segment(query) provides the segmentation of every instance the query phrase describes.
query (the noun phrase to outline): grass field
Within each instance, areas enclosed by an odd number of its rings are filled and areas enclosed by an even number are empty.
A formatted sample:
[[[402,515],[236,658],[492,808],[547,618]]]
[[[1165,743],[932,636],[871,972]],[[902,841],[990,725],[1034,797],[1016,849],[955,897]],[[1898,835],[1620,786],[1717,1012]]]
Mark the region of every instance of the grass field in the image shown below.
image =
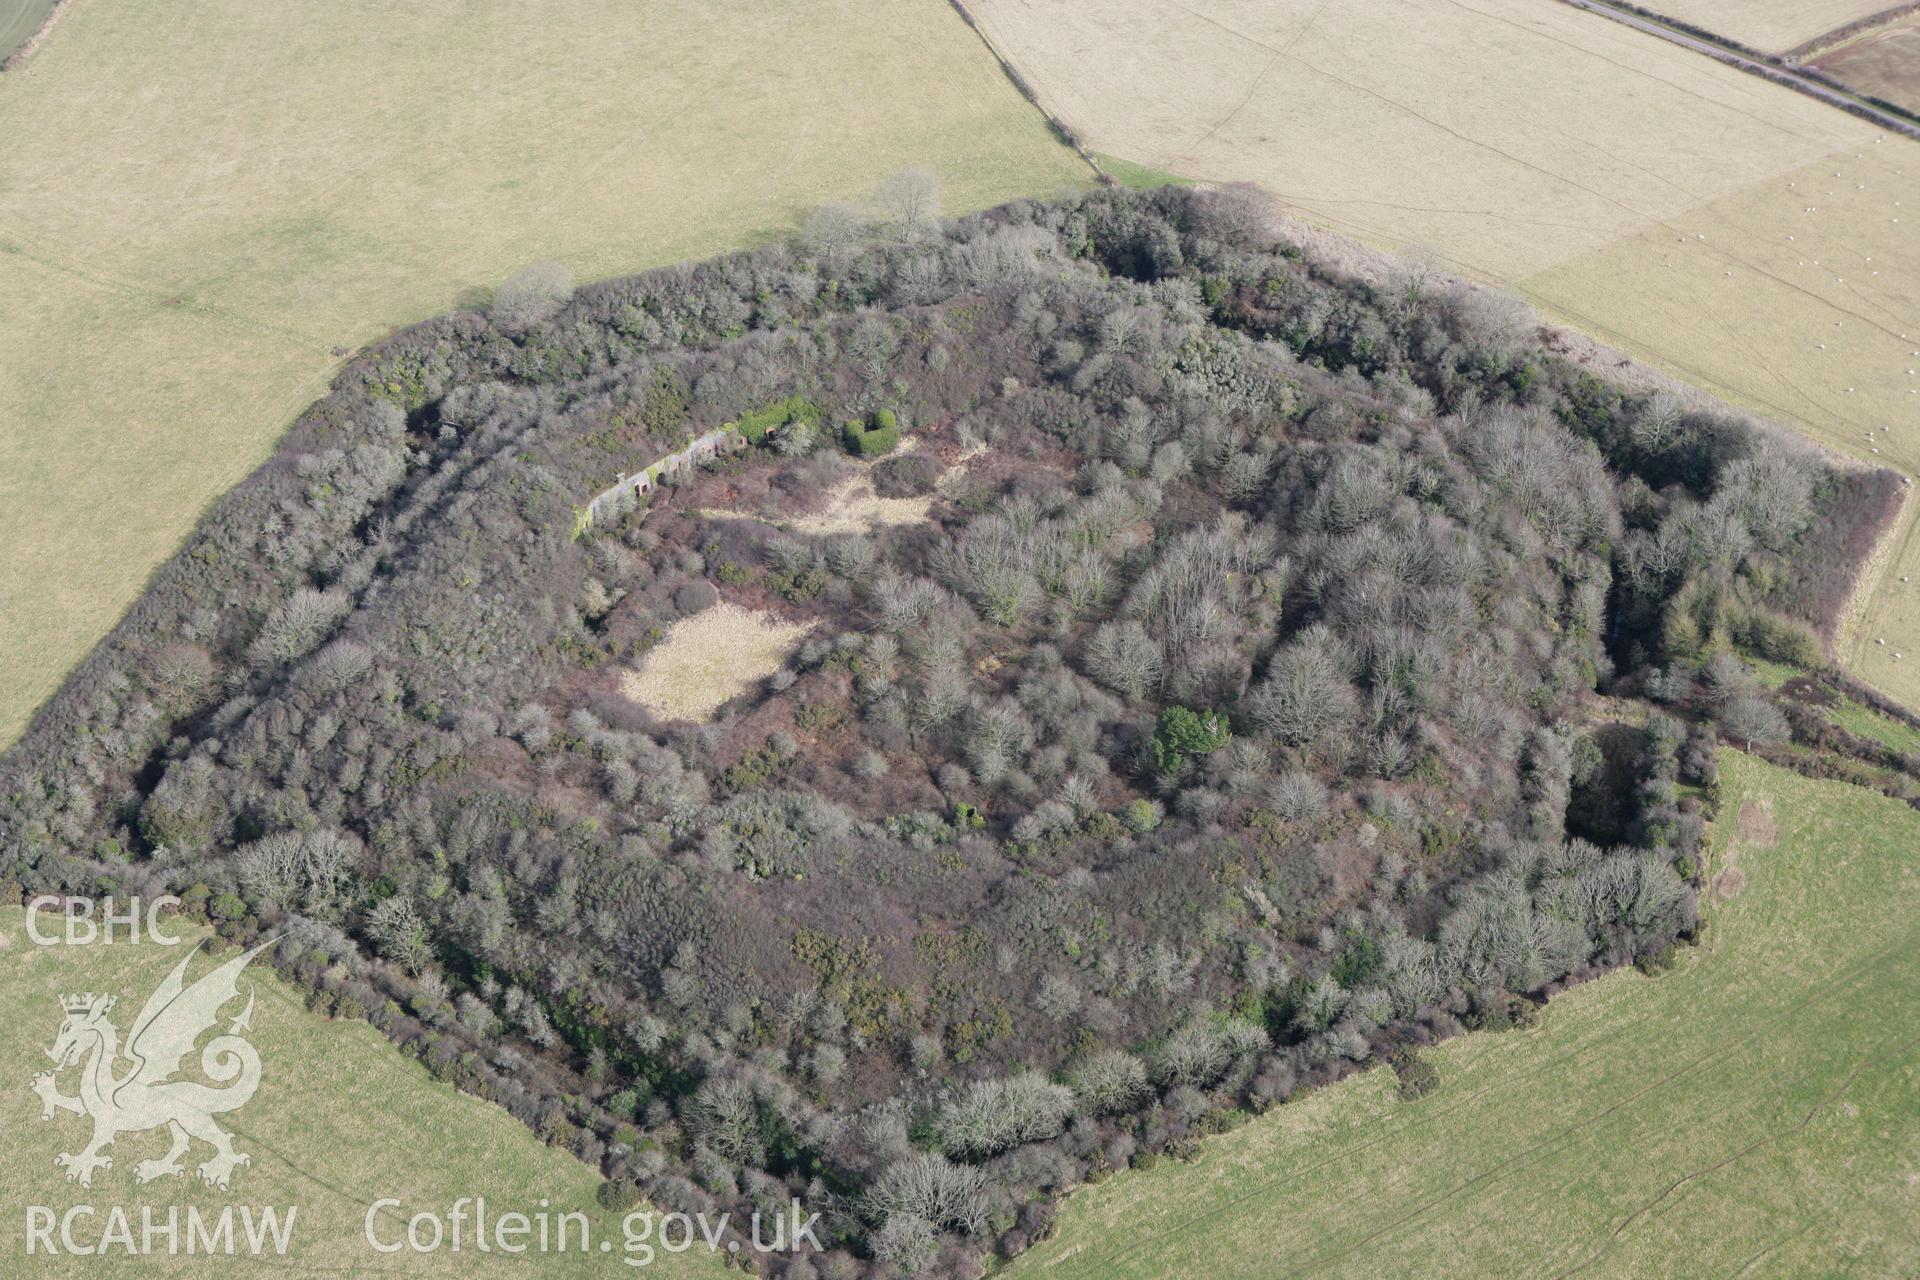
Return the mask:
[[[1872,95],[1916,113],[1920,113],[1920,12],[1854,37],[1814,58],[1812,64],[1857,90]]]
[[[1074,7],[977,0],[975,12],[1051,109],[1095,147],[1152,168],[1214,180],[1258,180],[1303,218],[1387,248],[1416,250],[1464,274],[1518,290],[1548,314],[1668,371],[1868,461],[1920,471],[1920,347],[1920,143],[1888,136],[1836,109],[1594,15],[1535,0],[1278,0],[1204,0],[1170,8],[1140,0],[1093,0]],[[1920,704],[1920,665],[1867,649],[1869,635],[1920,635],[1920,598],[1896,584],[1901,573],[1920,580],[1920,540],[1910,519],[1848,655],[1862,675],[1895,695]],[[1837,10],[1818,18],[1822,31],[1850,16]]]
[[[468,5],[441,0],[398,6],[361,0],[292,11],[231,0],[180,6],[78,0],[0,89],[0,536],[9,558],[0,589],[0,743],[15,737],[31,711],[121,613],[211,499],[255,466],[299,409],[322,391],[341,349],[474,299],[525,262],[557,257],[582,280],[710,254],[787,233],[815,202],[862,199],[888,172],[918,164],[937,171],[951,212],[1085,184],[1091,175],[1021,98],[944,0],[780,0],[742,8],[663,0]]]
[[[1783,53],[1821,35],[1891,7],[1890,0],[1635,0],[1641,7],[1681,21],[1765,53]]]
[[[1102,155],[1095,155],[1102,170],[1123,186],[1135,190],[1150,190],[1169,185],[1194,186],[1192,179],[1159,170],[1117,157]]]
[[[253,1164],[238,1170],[228,1193],[178,1178],[135,1185],[134,1162],[163,1154],[167,1142],[161,1131],[125,1135],[115,1144],[113,1166],[96,1174],[90,1190],[67,1184],[53,1162],[54,1153],[79,1149],[89,1128],[82,1118],[61,1112],[45,1122],[27,1081],[50,1065],[44,1054],[61,1024],[58,995],[93,990],[120,998],[111,1017],[125,1035],[146,996],[188,950],[141,943],[45,948],[29,944],[21,908],[7,907],[0,918],[0,1124],[7,1136],[5,1160],[0,1160],[0,1275],[172,1277],[267,1274],[278,1268],[336,1276],[574,1276],[623,1274],[620,1224],[594,1204],[599,1175],[564,1152],[548,1148],[507,1112],[435,1081],[364,1022],[323,1020],[305,1010],[297,993],[266,969],[250,966],[243,976],[242,995],[252,983],[257,1001],[250,1036],[262,1059],[262,1082],[252,1101],[223,1120]],[[25,1207],[45,1206],[60,1214],[79,1204],[126,1206],[138,1232],[140,1205],[215,1213],[225,1204],[298,1208],[287,1261],[124,1256],[25,1258]],[[518,1211],[586,1211],[598,1237],[614,1241],[613,1254],[512,1259],[466,1249],[459,1253],[379,1255],[363,1239],[367,1208],[384,1196],[402,1200],[406,1211],[444,1214],[457,1198],[484,1194],[495,1213]],[[641,1274],[720,1275],[721,1268],[702,1252],[662,1256]],[[404,1231],[404,1221],[382,1218],[383,1242]],[[213,965],[203,954],[188,970],[189,983]],[[59,1082],[71,1094],[77,1072],[68,1070]]]
[[[1708,940],[1662,977],[1619,973],[1556,997],[1533,1030],[1458,1038],[1429,1053],[1443,1084],[1422,1102],[1397,1101],[1391,1073],[1375,1071],[1294,1102],[1207,1145],[1199,1163],[1123,1174],[1069,1198],[1058,1235],[1022,1259],[1011,1273],[1036,1277],[1285,1276],[1888,1276],[1920,1274],[1920,813],[1839,783],[1817,783],[1726,752],[1722,778],[1728,806],[1712,837],[1716,871],[1737,894],[1711,904]]]

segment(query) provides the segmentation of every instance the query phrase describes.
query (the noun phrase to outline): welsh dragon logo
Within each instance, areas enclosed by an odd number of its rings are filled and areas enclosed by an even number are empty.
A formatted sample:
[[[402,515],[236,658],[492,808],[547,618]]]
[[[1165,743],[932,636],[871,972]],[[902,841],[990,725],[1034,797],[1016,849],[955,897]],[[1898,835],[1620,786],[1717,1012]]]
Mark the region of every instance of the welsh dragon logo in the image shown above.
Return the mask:
[[[251,1163],[251,1156],[234,1150],[232,1136],[213,1121],[215,1116],[241,1108],[253,1097],[262,1076],[258,1052],[241,1034],[250,1030],[254,996],[250,987],[245,1008],[200,1051],[201,1070],[222,1089],[174,1077],[202,1034],[216,1025],[221,1008],[238,997],[239,973],[270,941],[231,959],[186,987],[183,976],[198,946],[176,966],[144,1003],[122,1047],[119,1030],[109,1018],[116,997],[91,993],[60,997],[65,1018],[48,1053],[56,1069],[34,1075],[31,1088],[42,1101],[43,1120],[61,1111],[89,1117],[94,1124],[91,1140],[79,1151],[54,1156],[69,1181],[89,1188],[95,1171],[112,1167],[112,1158],[102,1153],[121,1135],[166,1126],[172,1143],[163,1158],[138,1161],[133,1172],[138,1183],[186,1173],[182,1161],[194,1138],[213,1147],[213,1155],[195,1167],[199,1179],[226,1190],[236,1168]],[[56,1080],[58,1072],[80,1065],[78,1096],[62,1095]]]

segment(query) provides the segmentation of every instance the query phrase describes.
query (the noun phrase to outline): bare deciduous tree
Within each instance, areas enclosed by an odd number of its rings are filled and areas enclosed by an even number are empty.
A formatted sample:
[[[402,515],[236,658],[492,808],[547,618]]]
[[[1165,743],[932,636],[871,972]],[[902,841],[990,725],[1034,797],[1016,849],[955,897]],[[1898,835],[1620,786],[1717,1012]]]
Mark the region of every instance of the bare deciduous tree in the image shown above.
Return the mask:
[[[496,291],[489,308],[489,316],[509,331],[523,330],[551,317],[570,301],[573,293],[572,275],[564,265],[554,261],[541,261],[515,271]]]
[[[807,251],[837,265],[847,250],[864,235],[865,223],[853,206],[837,203],[817,205],[807,216],[801,229],[801,243]]]
[[[922,167],[910,167],[891,174],[876,189],[874,201],[904,240],[919,237],[940,218],[940,183],[932,170]]]

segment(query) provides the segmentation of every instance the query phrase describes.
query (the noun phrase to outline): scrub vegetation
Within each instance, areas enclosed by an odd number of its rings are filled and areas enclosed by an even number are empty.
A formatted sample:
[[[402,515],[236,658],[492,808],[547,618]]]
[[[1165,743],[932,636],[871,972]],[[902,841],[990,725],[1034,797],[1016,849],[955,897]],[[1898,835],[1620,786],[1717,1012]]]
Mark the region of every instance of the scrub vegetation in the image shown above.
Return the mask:
[[[1706,907],[1704,941],[1666,969],[1624,972],[1556,995],[1532,1028],[1463,1037],[1421,1053],[1440,1083],[1433,1096],[1409,1101],[1387,1069],[1355,1077],[1205,1143],[1201,1160],[1121,1175],[1073,1196],[1056,1234],[1007,1273],[1058,1280],[1199,1276],[1908,1275],[1920,1270],[1914,1203],[1920,1192],[1920,1090],[1916,1090],[1913,1029],[1920,1012],[1919,814],[1838,783],[1810,781],[1736,753],[1724,753],[1710,859],[1721,886]]]
[[[1399,1063],[1409,1096],[1430,1090],[1421,1045],[1532,1018],[1541,991],[1698,941],[1719,739],[1814,773],[1869,769],[1890,796],[1914,787],[1910,757],[1796,712],[1740,655],[1818,669],[1858,565],[1894,512],[1897,477],[1833,462],[1780,429],[1617,387],[1551,351],[1524,305],[1409,268],[1386,283],[1353,278],[1275,235],[1266,199],[1246,190],[1120,189],[938,222],[909,176],[877,223],[817,213],[795,243],[437,318],[360,354],[260,470],[222,500],[0,766],[0,873],[21,890],[173,891],[234,942],[283,934],[272,960],[326,1012],[368,1020],[449,1082],[506,1106],[543,1136],[667,1209],[746,1208],[799,1196],[824,1215],[824,1253],[780,1260],[786,1277],[975,1273],[984,1251],[1013,1256],[1048,1234],[1057,1193],[1116,1169],[1190,1152],[1201,1137],[1373,1062]],[[791,630],[785,660],[698,719],[670,720],[627,695],[632,675],[735,608]],[[851,467],[869,468],[877,494],[927,497],[926,519],[818,536],[781,521],[815,506]],[[580,503],[688,438],[733,421],[766,422],[757,444],[670,475],[583,528]]]

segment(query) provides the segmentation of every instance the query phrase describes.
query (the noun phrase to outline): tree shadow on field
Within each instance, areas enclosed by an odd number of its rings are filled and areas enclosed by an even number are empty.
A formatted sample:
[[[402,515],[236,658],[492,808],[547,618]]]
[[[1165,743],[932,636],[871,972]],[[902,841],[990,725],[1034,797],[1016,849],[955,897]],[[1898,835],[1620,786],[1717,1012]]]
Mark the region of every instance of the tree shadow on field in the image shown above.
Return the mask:
[[[492,302],[494,290],[491,286],[473,285],[460,290],[454,295],[453,306],[454,310],[485,312]]]

